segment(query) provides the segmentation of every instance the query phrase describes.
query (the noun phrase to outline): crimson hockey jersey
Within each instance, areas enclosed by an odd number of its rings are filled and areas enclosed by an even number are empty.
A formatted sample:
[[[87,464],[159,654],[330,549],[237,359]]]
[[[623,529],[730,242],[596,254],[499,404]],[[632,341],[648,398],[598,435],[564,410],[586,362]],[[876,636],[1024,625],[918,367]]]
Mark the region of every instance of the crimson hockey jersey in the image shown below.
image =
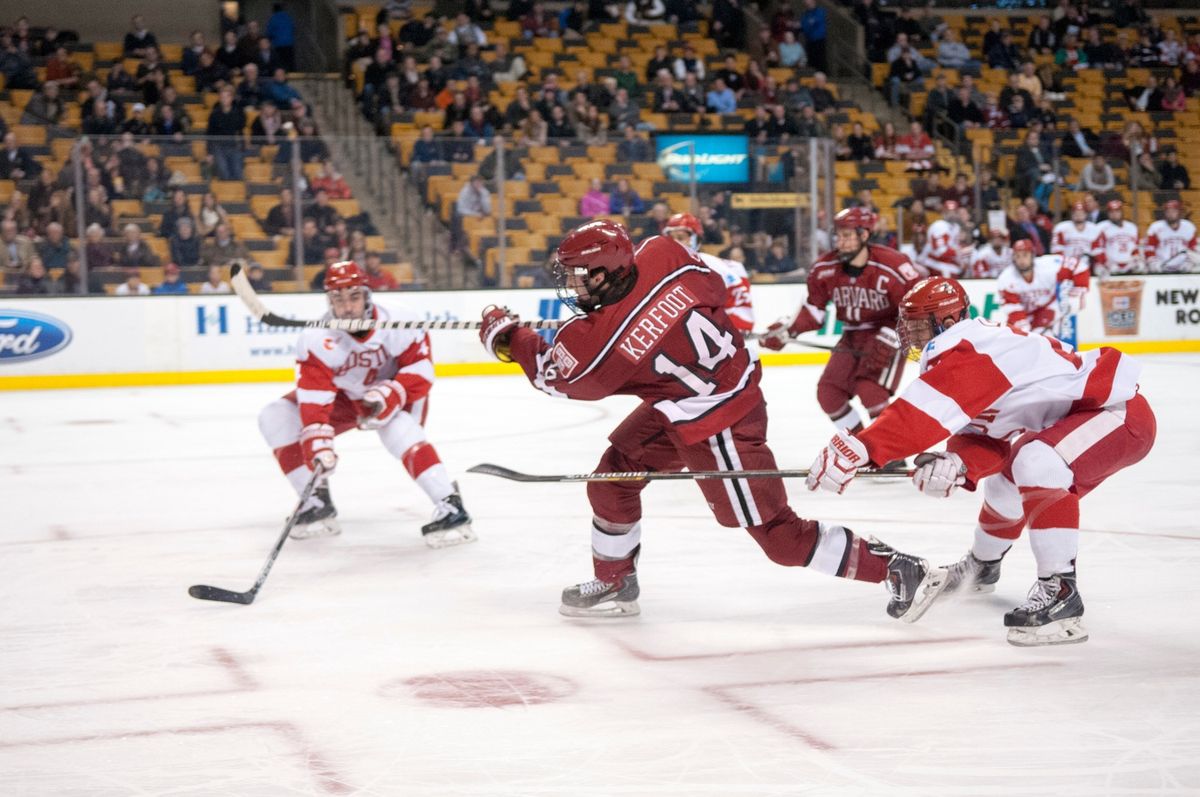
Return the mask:
[[[899,304],[905,294],[921,277],[907,256],[889,247],[870,245],[867,265],[856,275],[849,273],[834,251],[824,254],[813,264],[807,280],[808,298],[800,310],[799,323],[792,328],[798,333],[822,328],[826,319],[826,307],[831,301],[834,305],[836,316],[842,323],[844,331],[876,330],[882,327],[896,328]]]

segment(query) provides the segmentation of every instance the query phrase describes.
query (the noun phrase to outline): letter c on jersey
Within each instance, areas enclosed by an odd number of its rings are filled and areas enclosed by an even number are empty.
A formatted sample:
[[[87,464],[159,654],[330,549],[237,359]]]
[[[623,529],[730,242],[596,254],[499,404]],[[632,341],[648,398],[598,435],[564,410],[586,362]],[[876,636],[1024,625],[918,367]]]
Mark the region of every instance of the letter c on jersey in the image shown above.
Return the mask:
[[[73,337],[71,329],[65,323],[47,315],[25,311],[0,309],[0,364],[22,362],[49,356],[69,345]]]

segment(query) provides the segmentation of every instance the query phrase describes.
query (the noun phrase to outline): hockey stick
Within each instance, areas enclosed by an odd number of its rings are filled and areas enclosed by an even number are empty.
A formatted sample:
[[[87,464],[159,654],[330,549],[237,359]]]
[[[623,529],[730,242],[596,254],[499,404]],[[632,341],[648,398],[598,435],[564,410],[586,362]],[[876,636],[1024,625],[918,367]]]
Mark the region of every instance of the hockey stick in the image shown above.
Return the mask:
[[[361,332],[379,329],[464,330],[478,330],[482,325],[482,321],[440,321],[436,320],[410,321],[367,319],[326,319],[308,320],[290,319],[277,315],[268,309],[250,284],[245,271],[240,264],[234,263],[231,268],[230,285],[255,319],[269,326],[278,327],[336,329],[351,332]],[[563,321],[547,319],[518,322],[519,326],[534,329],[555,329],[562,325]]]
[[[236,603],[247,605],[253,603],[258,592],[265,581],[276,559],[294,526],[304,506],[311,496],[324,472],[323,465],[317,463],[309,480],[301,494],[295,509],[286,522],[283,530],[251,589],[245,592],[238,592],[201,584],[191,586],[188,591],[189,595],[196,599]]]
[[[523,473],[494,464],[484,463],[469,468],[467,472],[493,476],[519,482],[565,483],[570,482],[607,482],[673,480],[733,479],[748,478],[805,478],[810,474],[808,469],[711,471],[651,472],[597,472],[577,474],[547,475],[536,475]],[[885,477],[912,477],[913,471],[889,471],[859,470],[858,476]]]
[[[828,351],[834,351],[837,347],[834,345],[824,344],[811,342],[797,338],[792,338],[785,343],[801,345],[806,347]],[[754,331],[746,335],[747,339],[757,340],[763,337],[767,333]]]

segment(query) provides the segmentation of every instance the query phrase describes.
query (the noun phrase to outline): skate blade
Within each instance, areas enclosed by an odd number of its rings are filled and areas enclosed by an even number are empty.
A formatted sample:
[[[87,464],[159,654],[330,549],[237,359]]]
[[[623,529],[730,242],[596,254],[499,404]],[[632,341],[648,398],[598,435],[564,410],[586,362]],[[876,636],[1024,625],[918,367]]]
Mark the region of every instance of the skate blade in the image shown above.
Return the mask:
[[[898,618],[907,623],[913,623],[920,619],[929,608],[945,587],[948,575],[948,569],[943,567],[930,567],[925,577],[918,586],[917,593],[907,611]]]
[[[1014,646],[1025,647],[1032,647],[1082,643],[1088,640],[1089,634],[1082,626],[1080,618],[1070,618],[1037,627],[1012,627],[1008,630],[1007,641]]]
[[[455,528],[432,532],[423,535],[425,542],[430,548],[437,549],[446,548],[473,542],[478,539],[469,523]]]
[[[560,605],[559,610],[560,614],[567,617],[584,618],[613,619],[636,616],[640,614],[640,608],[636,600],[634,601],[612,601],[600,604],[595,607],[586,608],[569,606],[565,604]]]
[[[296,540],[336,536],[341,534],[342,530],[339,523],[333,518],[328,518],[305,526],[295,528],[290,532],[289,537]]]

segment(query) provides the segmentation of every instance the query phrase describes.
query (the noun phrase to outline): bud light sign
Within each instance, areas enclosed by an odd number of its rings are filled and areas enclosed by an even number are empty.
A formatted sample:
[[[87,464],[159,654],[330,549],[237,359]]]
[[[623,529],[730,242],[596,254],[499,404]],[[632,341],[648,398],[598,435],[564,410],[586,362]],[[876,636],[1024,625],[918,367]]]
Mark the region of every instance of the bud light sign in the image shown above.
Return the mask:
[[[0,365],[27,361],[48,356],[66,347],[72,339],[72,332],[65,323],[51,317],[32,312],[0,309]]]
[[[693,162],[695,182],[732,183],[749,181],[749,163],[748,140],[745,135],[659,135],[656,139],[658,164],[670,180],[689,182],[693,181]]]

